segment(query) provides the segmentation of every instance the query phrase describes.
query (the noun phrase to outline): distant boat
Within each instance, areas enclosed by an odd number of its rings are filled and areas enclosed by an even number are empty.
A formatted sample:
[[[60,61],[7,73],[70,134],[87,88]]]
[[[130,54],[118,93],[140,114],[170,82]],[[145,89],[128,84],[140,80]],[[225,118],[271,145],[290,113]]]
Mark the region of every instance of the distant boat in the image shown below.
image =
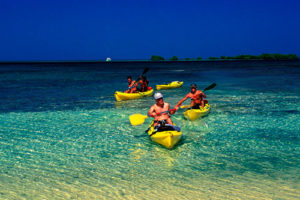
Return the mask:
[[[111,58],[107,57],[106,60],[108,62],[112,61],[111,60]]]

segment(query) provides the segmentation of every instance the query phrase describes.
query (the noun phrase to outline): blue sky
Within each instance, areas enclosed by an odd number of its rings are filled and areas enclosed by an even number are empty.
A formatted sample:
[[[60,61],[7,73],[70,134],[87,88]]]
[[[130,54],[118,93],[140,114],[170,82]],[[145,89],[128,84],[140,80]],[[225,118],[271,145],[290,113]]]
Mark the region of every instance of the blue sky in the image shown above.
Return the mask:
[[[92,0],[0,0],[0,61],[83,60],[103,60],[108,56],[114,60],[133,59],[148,59],[153,55],[160,55],[167,59],[175,55],[181,58],[195,58],[199,56],[205,58],[212,56],[235,56],[241,54],[281,53],[285,54],[292,53],[300,56],[300,1],[296,0],[216,0],[207,1],[197,0],[105,0],[100,1]]]

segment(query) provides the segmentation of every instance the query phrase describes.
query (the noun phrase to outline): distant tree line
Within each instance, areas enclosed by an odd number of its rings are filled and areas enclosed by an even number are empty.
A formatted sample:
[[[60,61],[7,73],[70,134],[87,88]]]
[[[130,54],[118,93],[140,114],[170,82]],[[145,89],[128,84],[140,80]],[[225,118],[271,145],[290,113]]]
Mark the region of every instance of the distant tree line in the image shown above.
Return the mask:
[[[233,57],[225,56],[221,56],[220,59],[225,59],[223,60],[230,59],[248,60],[258,60],[256,59],[263,60],[295,60],[300,58],[295,54],[280,54],[276,53],[272,54],[267,53],[263,53],[263,54],[257,56],[253,55],[240,55]]]
[[[272,54],[267,53],[263,53],[263,54],[257,56],[253,55],[239,55],[234,57],[228,56],[221,56],[220,58],[216,57],[210,57],[207,59],[212,60],[296,60],[300,58],[295,54],[280,54],[276,53]],[[161,56],[153,55],[152,54],[151,61],[165,61],[165,58]],[[203,59],[201,57],[197,57],[196,59],[190,58],[186,58],[182,60],[188,61],[192,61],[201,60]],[[174,56],[170,58],[169,61],[177,61],[179,60],[177,56]]]
[[[165,61],[165,58],[161,56],[156,55],[152,55],[150,59],[152,61]],[[177,61],[179,60],[177,56],[174,56],[170,58],[169,61]],[[199,60],[203,59],[201,57],[197,57],[197,59],[185,58],[184,60],[188,61],[191,60]]]

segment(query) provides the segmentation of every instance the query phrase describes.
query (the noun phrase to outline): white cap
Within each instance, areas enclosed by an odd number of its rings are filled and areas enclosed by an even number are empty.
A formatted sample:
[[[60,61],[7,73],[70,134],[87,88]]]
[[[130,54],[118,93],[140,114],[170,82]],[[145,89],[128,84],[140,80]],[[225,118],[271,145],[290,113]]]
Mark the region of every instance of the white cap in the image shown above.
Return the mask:
[[[155,100],[162,98],[163,98],[163,95],[160,93],[155,93],[154,96]]]

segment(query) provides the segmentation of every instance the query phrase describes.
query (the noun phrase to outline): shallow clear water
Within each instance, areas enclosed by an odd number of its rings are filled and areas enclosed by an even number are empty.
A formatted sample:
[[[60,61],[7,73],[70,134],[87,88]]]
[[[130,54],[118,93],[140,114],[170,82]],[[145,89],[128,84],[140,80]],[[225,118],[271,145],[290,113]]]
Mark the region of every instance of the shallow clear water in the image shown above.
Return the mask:
[[[261,62],[199,62],[177,63],[108,63],[0,65],[0,199],[300,199],[300,193],[300,80],[300,62]],[[146,73],[151,86],[176,80],[184,81],[184,87],[172,90],[162,90],[165,100],[173,106],[189,91],[189,85],[195,81],[202,90],[215,81],[218,87],[205,92],[212,107],[211,113],[205,118],[192,122],[183,119],[182,110],[176,113],[171,119],[182,129],[184,136],[183,140],[176,148],[169,150],[151,142],[144,132],[150,122],[150,118],[141,126],[131,127],[128,116],[135,113],[145,114],[154,101],[151,97],[133,101],[116,102],[113,96],[114,91],[126,89],[126,75],[138,76],[146,66],[151,69]]]

